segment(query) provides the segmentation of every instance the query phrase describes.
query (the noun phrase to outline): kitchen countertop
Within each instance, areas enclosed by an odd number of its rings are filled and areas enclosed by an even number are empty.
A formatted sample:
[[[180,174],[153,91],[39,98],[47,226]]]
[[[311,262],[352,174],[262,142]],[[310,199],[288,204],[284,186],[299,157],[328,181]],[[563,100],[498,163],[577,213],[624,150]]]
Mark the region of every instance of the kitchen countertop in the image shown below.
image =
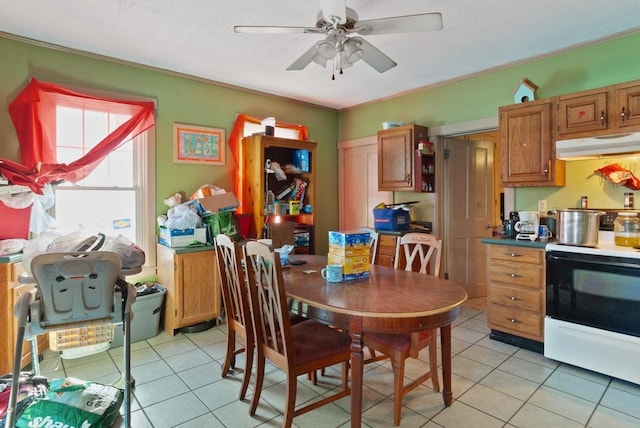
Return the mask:
[[[486,244],[503,245],[507,245],[524,247],[544,249],[547,243],[556,241],[543,241],[535,240],[537,241],[522,240],[518,240],[509,238],[497,237],[489,237],[481,239],[481,243]]]

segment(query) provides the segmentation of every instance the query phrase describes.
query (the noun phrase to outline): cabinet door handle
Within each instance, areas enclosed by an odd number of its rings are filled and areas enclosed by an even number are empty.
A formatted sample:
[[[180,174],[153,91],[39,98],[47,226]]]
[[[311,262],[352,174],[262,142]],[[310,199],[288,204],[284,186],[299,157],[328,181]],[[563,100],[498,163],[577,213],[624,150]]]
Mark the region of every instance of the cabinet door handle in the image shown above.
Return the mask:
[[[511,318],[505,318],[507,321],[513,324],[521,324],[522,322],[518,320]]]
[[[515,296],[508,296],[508,299],[512,301],[522,301],[522,299],[518,298]]]
[[[548,164],[547,166],[544,170],[544,175],[548,177],[551,169],[551,159],[548,160]]]
[[[520,257],[523,255],[516,253],[508,253],[505,255],[512,257]]]
[[[406,182],[409,183],[411,182],[411,178],[410,174],[407,174],[406,178]]]
[[[515,273],[509,273],[506,275],[512,278],[521,278],[522,276],[523,275],[519,275]]]
[[[604,111],[601,112],[601,118],[600,116],[601,121],[601,124],[604,125],[606,124],[606,120],[605,113]],[[624,113],[623,114],[624,116]]]
[[[621,121],[625,123],[626,117],[625,107],[622,107],[621,116]]]

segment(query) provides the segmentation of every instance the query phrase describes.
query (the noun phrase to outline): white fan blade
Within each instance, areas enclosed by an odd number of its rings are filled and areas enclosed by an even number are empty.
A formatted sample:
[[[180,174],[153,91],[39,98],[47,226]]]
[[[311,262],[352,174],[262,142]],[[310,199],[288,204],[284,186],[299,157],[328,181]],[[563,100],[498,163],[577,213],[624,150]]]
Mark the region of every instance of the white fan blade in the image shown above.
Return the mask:
[[[321,9],[323,17],[328,22],[332,22],[331,17],[333,16],[339,18],[338,22],[342,24],[346,23],[346,0],[320,0]]]
[[[353,31],[365,35],[399,33],[431,31],[441,30],[443,28],[442,17],[441,13],[428,13],[422,14],[392,17],[371,20],[359,21],[356,25]]]
[[[316,28],[304,27],[273,26],[272,26],[234,26],[234,32],[237,33],[267,34],[278,34],[301,33],[321,33],[320,29]]]
[[[303,69],[312,62],[318,51],[318,44],[316,43],[307,51],[300,57],[291,64],[286,70],[301,70]]]
[[[382,73],[398,65],[393,60],[364,39],[356,36],[350,38],[359,44],[359,47],[364,53],[362,60],[379,72]]]

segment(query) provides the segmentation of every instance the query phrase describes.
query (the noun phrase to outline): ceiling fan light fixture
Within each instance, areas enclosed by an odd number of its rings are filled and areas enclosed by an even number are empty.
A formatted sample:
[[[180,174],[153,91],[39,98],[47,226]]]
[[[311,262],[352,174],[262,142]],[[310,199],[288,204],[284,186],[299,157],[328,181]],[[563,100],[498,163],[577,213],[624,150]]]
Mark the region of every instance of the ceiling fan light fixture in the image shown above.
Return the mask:
[[[325,60],[333,59],[336,55],[337,51],[335,45],[327,39],[318,43],[317,48],[317,55],[315,56],[319,56]]]
[[[359,48],[359,43],[351,39],[349,39],[344,42],[343,46],[345,62],[352,64],[363,58],[364,54],[363,50]]]
[[[312,61],[321,66],[324,68],[326,68],[327,61],[328,60],[319,55],[315,55],[312,59]]]

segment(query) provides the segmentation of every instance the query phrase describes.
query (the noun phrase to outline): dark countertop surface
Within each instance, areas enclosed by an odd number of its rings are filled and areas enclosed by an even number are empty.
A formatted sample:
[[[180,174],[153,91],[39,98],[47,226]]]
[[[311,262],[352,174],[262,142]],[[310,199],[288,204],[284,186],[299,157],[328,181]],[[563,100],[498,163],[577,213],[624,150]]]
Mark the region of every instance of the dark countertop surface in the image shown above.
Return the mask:
[[[522,240],[518,240],[509,238],[499,237],[489,237],[481,239],[481,243],[485,244],[504,245],[508,245],[524,247],[544,249],[547,243],[555,241],[543,241],[535,240],[537,241]]]
[[[411,229],[396,231],[384,230],[380,230],[376,229],[376,230],[379,234],[400,236],[410,232],[427,233],[431,233],[431,231],[419,228],[409,228]]]

